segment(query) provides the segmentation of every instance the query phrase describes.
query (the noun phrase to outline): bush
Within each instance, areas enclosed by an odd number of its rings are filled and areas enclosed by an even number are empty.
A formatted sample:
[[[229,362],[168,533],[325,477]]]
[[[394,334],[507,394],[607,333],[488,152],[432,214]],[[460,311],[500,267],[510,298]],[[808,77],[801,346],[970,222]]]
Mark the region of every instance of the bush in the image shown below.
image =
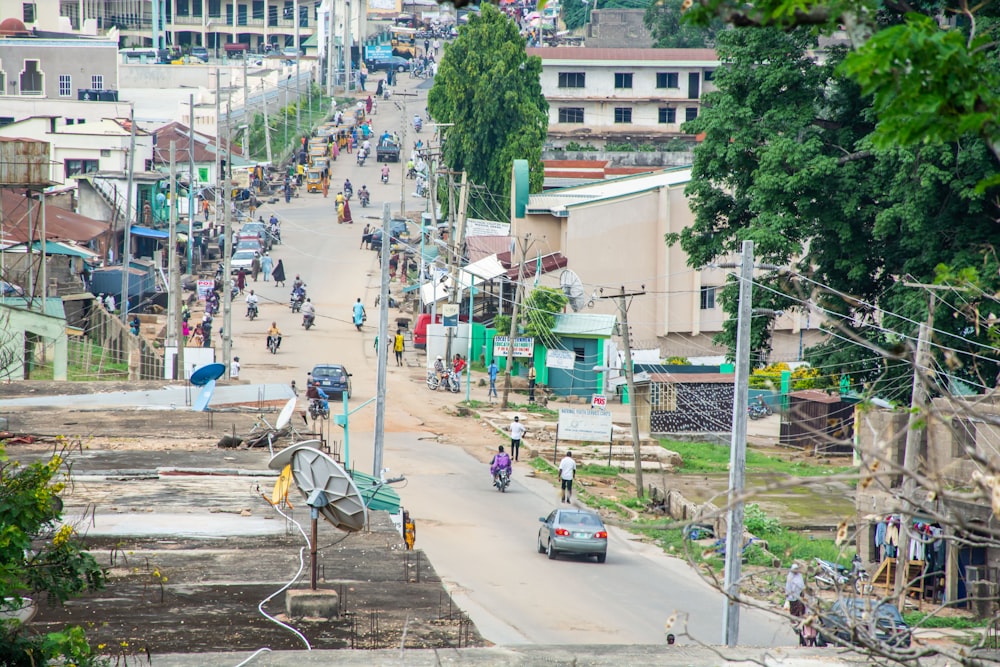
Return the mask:
[[[622,143],[612,142],[607,142],[605,145],[605,150],[611,152],[636,152],[636,145],[626,142]]]
[[[779,520],[775,518],[768,517],[760,507],[755,503],[750,503],[745,506],[744,515],[744,523],[746,530],[758,537],[766,539],[780,534],[783,530]]]

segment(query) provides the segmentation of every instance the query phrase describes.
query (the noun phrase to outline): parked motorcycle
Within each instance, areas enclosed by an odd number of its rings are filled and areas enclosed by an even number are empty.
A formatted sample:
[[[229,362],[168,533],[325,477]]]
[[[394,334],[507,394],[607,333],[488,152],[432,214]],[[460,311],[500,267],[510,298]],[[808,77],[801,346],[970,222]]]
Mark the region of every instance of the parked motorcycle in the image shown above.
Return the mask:
[[[324,405],[324,401],[320,399],[310,399],[308,410],[310,416],[313,420],[317,420],[321,418],[329,418],[329,410]]]
[[[817,569],[814,579],[818,587],[826,590],[835,589],[851,589],[858,594],[862,594],[870,587],[868,574],[856,554],[851,568],[829,561],[818,558],[814,559]]]
[[[771,409],[763,400],[759,399],[757,401],[748,405],[748,415],[750,419],[755,420],[769,416],[773,413]]]
[[[308,331],[314,324],[315,319],[315,315],[311,313],[305,313],[303,319],[302,326]]]
[[[500,492],[504,492],[509,485],[510,481],[510,471],[506,468],[501,468],[494,477],[493,482],[495,488]]]

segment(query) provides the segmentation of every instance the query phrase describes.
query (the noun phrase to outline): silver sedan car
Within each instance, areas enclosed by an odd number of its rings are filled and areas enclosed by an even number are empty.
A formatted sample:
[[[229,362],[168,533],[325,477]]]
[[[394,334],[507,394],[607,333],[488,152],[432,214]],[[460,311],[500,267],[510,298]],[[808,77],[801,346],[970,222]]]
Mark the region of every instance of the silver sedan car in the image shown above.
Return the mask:
[[[600,564],[606,561],[608,536],[606,528],[599,516],[591,511],[574,508],[572,509],[556,509],[546,517],[540,517],[541,526],[538,533],[537,549],[539,553],[546,553],[549,559],[555,559],[558,553],[594,556]]]

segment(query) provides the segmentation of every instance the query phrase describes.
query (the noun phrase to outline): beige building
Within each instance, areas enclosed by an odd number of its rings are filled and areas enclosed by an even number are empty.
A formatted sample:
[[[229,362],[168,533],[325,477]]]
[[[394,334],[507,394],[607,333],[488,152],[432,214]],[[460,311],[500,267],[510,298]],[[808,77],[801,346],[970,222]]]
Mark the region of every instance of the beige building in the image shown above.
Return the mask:
[[[686,255],[679,245],[667,246],[664,235],[679,232],[694,222],[684,189],[691,177],[690,168],[677,168],[548,191],[530,196],[523,218],[516,217],[516,205],[512,211],[513,234],[521,237],[530,232],[533,245],[525,260],[530,262],[537,252],[544,254],[559,252],[567,258],[569,267],[580,279],[591,313],[617,314],[616,300],[608,298],[622,291],[640,293],[630,300],[628,320],[634,349],[660,349],[663,356],[716,357],[726,352],[711,341],[722,330],[726,316],[717,297],[729,274],[728,270],[708,268],[699,270],[688,267]],[[798,361],[801,349],[818,343],[820,331],[808,327],[809,313],[796,313],[783,315],[774,323],[772,361]]]
[[[640,143],[682,136],[681,124],[698,116],[703,92],[715,89],[711,81],[720,62],[713,49],[673,49],[545,47],[528,49],[528,54],[542,59],[541,89],[549,105],[549,138],[557,141],[596,142],[607,141]]]

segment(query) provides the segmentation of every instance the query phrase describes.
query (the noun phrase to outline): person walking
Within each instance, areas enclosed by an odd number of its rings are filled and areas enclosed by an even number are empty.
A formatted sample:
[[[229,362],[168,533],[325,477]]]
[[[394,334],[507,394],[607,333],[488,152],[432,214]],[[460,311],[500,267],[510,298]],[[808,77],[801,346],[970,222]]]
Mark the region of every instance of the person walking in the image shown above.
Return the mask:
[[[286,278],[282,259],[279,259],[276,264],[273,271],[273,276],[276,286],[280,286],[284,287]]]
[[[496,398],[497,396],[496,386],[495,384],[499,369],[495,359],[494,358],[488,368],[489,386],[488,398]]]
[[[533,364],[529,367],[527,376],[528,382],[528,398],[529,402],[535,402],[536,370]]]
[[[393,343],[393,348],[395,355],[397,366],[403,366],[402,358],[405,347],[404,337],[401,329],[397,329]]]
[[[568,504],[571,503],[572,487],[577,465],[573,458],[572,451],[567,451],[566,456],[560,461],[559,468],[559,472],[561,484],[562,501]]]
[[[794,619],[799,619],[803,617],[805,613],[805,606],[803,600],[803,596],[805,589],[805,583],[798,563],[793,563],[790,568],[786,578],[785,589],[785,595],[789,613]],[[800,629],[799,631],[799,642],[800,646],[805,646],[805,640]]]
[[[511,446],[511,454],[516,462],[519,460],[519,450],[523,436],[526,432],[524,425],[519,421],[519,416],[515,416],[513,421],[510,426]]]
[[[261,260],[261,268],[263,272],[263,276],[264,282],[269,282],[273,267],[273,259],[269,255],[269,253],[265,252],[264,256]]]
[[[363,232],[361,240],[361,244],[359,249],[364,249],[370,246],[371,234],[371,229],[370,225],[366,223]]]
[[[230,365],[230,380],[239,380],[240,362],[239,357],[234,357]]]
[[[329,187],[329,177],[325,174],[322,179],[322,189],[323,197],[328,199]]]
[[[259,252],[255,252],[254,257],[251,263],[250,271],[253,279],[256,284],[261,270],[261,263],[260,256]]]
[[[349,203],[349,200],[345,200],[343,207],[343,222],[347,224],[353,224],[353,221]]]
[[[240,268],[237,275],[236,281],[236,285],[238,289],[239,294],[243,294],[246,284],[246,277],[247,273],[244,268]]]

